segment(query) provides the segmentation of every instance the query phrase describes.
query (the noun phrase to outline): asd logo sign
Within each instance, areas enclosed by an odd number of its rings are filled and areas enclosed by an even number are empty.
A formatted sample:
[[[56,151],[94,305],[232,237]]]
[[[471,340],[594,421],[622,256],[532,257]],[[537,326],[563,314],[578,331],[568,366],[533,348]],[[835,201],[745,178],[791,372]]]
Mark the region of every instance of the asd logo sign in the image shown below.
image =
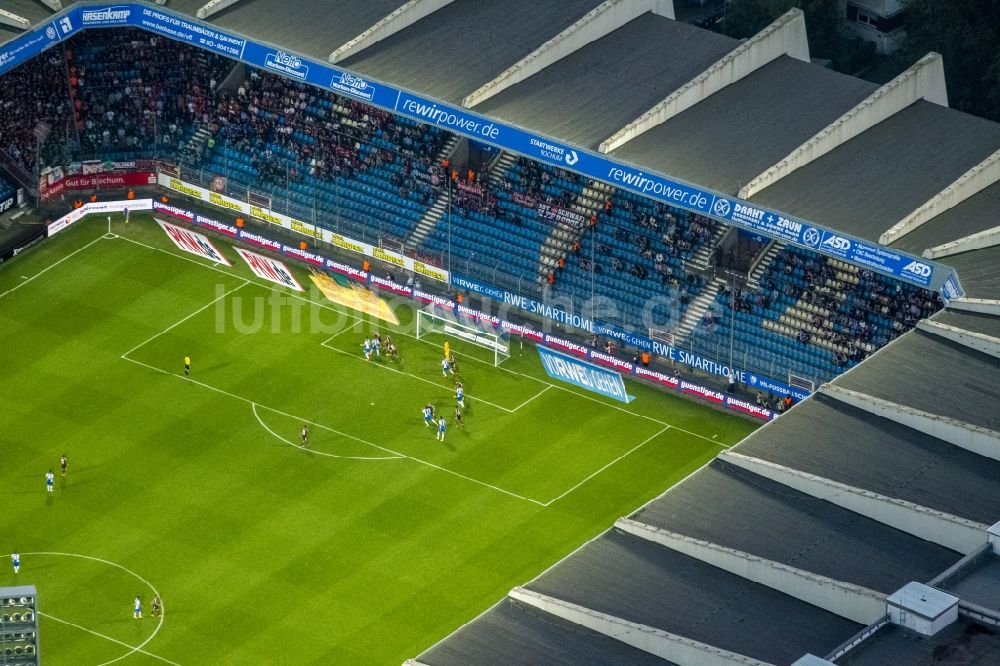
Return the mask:
[[[623,379],[620,373],[590,363],[543,346],[539,345],[537,349],[544,368],[549,376],[599,394],[628,404],[634,398],[627,395]]]
[[[912,261],[902,268],[902,272],[925,279],[930,277],[932,272],[931,267],[926,264],[916,261]]]
[[[853,245],[850,239],[830,233],[825,233],[822,243],[822,249],[841,258],[846,258],[850,252]]]

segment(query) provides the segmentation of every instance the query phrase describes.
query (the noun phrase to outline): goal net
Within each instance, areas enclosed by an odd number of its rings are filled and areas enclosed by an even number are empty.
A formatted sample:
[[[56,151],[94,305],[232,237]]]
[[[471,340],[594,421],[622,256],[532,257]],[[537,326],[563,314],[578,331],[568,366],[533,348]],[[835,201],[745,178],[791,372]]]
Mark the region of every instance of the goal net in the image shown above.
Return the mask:
[[[487,350],[492,358],[493,364],[497,366],[509,357],[509,333],[501,327],[495,327],[489,322],[461,315],[457,316],[450,311],[431,305],[417,312],[416,338],[423,339],[430,335],[440,335],[444,337],[443,342],[458,340],[464,341]]]

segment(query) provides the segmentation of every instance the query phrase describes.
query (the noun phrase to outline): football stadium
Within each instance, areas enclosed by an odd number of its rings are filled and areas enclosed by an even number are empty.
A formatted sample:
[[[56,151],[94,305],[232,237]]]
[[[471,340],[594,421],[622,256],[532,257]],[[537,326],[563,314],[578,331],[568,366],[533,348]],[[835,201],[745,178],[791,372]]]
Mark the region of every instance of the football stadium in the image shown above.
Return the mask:
[[[1000,665],[1000,124],[950,107],[943,57],[931,51],[882,85],[836,72],[811,55],[805,14],[793,8],[747,39],[733,39],[680,16],[671,0],[273,0],[2,0],[0,13],[0,665],[405,664],[419,666],[571,664],[776,665]]]

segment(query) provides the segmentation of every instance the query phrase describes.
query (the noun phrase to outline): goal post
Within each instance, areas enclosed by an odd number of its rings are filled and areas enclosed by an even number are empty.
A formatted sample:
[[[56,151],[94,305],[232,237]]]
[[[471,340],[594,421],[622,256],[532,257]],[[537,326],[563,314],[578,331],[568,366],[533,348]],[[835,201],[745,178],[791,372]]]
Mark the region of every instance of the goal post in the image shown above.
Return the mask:
[[[457,316],[450,311],[432,305],[417,311],[416,326],[416,338],[423,339],[429,335],[436,334],[457,339],[488,350],[492,355],[494,367],[510,358],[509,333],[501,327],[494,327],[490,322],[466,316]]]

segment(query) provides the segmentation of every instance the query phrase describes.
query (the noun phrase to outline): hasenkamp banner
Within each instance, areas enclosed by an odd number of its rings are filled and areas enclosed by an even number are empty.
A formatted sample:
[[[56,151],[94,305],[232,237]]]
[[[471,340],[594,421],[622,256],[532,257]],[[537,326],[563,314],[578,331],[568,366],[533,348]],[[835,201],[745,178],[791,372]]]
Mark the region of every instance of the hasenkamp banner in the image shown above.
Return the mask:
[[[550,377],[569,383],[627,404],[635,398],[627,394],[623,379],[620,373],[579,359],[541,345],[536,346],[544,368]]]

